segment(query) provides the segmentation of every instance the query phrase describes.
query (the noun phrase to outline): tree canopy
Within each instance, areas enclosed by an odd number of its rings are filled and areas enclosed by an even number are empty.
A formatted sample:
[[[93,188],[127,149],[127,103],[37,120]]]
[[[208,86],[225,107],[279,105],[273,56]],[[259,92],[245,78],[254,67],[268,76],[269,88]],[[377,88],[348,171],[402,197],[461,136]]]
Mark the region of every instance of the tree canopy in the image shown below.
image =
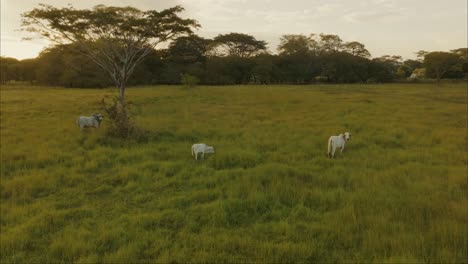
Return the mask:
[[[300,34],[286,34],[288,35],[283,35],[280,39],[280,43],[278,46],[278,50],[280,55],[284,55],[305,54],[311,51],[311,43],[312,39],[304,35]]]
[[[365,47],[364,44],[360,43],[356,41],[351,41],[353,42],[347,42],[344,44],[343,45],[343,50],[347,52],[352,55],[361,57],[368,58],[371,56],[369,52]]]
[[[225,35],[221,34],[214,38],[214,43],[223,48],[222,54],[227,56],[248,57],[259,54],[267,50],[265,41],[257,40],[252,36],[246,34],[238,33],[230,33]]]
[[[101,67],[108,75],[119,90],[119,99],[123,100],[126,83],[133,72],[146,56],[152,52],[159,43],[165,42],[181,35],[192,33],[192,29],[200,26],[194,19],[183,19],[177,15],[184,9],[178,6],[160,11],[152,10],[142,11],[133,7],[119,7],[99,5],[91,9],[76,9],[71,6],[60,8],[42,4],[37,8],[22,14],[23,19],[22,24],[25,30],[36,33],[60,45],[75,43],[76,50]]]
[[[387,82],[412,76],[435,78],[454,78],[459,79],[468,77],[468,61],[467,48],[461,48],[446,52],[417,51],[417,60],[403,60],[401,56],[389,55],[372,58],[365,45],[357,41],[344,42],[340,36],[332,34],[288,34],[281,36],[277,54],[268,53],[266,42],[247,34],[239,33],[220,34],[212,39],[204,38],[196,35],[191,31],[199,26],[195,20],[179,18],[182,7],[176,7],[160,11],[142,11],[129,7],[114,7],[98,6],[90,10],[77,10],[70,7],[59,9],[48,6],[42,6],[24,14],[24,23],[25,29],[41,34],[60,44],[44,51],[38,58],[28,61],[20,61],[2,58],[2,82],[10,80],[29,80],[43,84],[62,85],[69,87],[101,87],[110,84],[91,62],[99,60],[109,64],[105,67],[108,76],[119,76],[111,81],[119,88],[127,82],[132,85],[139,84],[179,84],[182,76],[194,76],[203,84],[289,83],[300,84],[319,82]],[[166,41],[170,44],[165,49],[155,49],[157,44]],[[146,61],[137,59],[139,54],[146,54]],[[46,76],[57,76],[52,79]],[[135,64],[131,67],[129,61]]]
[[[187,62],[202,61],[206,57],[207,53],[210,48],[209,46],[212,40],[206,39],[192,34],[192,35],[180,37],[171,42],[168,48],[168,55],[175,59]]]
[[[461,62],[460,55],[454,53],[444,52],[430,52],[424,56],[424,62],[423,62],[427,72],[427,74],[431,75],[436,78],[439,83],[440,80],[447,72],[452,71],[462,71],[462,67]]]

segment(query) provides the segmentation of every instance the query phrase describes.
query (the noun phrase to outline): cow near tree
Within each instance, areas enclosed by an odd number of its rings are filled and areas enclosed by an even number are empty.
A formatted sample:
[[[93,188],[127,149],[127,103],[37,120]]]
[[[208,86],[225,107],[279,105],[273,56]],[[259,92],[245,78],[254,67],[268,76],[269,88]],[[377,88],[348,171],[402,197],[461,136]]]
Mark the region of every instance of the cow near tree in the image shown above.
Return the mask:
[[[118,90],[118,98],[117,103],[120,107],[124,119],[128,119],[124,98],[127,81],[139,64],[153,51],[158,44],[169,41],[182,35],[192,34],[192,29],[200,26],[195,20],[182,18],[177,15],[184,10],[179,6],[160,11],[152,10],[142,11],[133,7],[119,7],[99,5],[91,9],[76,9],[71,6],[60,8],[42,4],[38,7],[22,14],[22,25],[24,30],[38,34],[57,45],[75,44],[76,51],[90,59],[106,72]]]

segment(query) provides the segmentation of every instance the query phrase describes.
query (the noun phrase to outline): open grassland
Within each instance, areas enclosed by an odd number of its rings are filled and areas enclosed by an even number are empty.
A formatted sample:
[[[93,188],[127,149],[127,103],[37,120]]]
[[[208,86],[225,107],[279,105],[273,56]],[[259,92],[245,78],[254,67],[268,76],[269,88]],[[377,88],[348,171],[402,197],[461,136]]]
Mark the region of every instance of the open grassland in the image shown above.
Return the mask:
[[[80,132],[75,123],[77,115],[99,112],[99,99],[108,94],[115,94],[115,90],[104,90],[16,87],[1,87],[1,262],[36,263],[65,262],[288,262],[412,262],[467,263],[467,254],[467,89],[465,84],[450,84],[439,87],[431,85],[364,85],[199,87],[189,90],[178,87],[141,87],[128,89],[127,98],[134,102],[132,113],[138,126],[146,131],[146,136],[135,140],[125,141],[105,136],[109,121],[104,119],[102,129]],[[353,135],[344,152],[333,161],[326,158],[327,137],[346,131]],[[217,153],[198,163],[191,159],[190,146],[198,141],[214,145]]]

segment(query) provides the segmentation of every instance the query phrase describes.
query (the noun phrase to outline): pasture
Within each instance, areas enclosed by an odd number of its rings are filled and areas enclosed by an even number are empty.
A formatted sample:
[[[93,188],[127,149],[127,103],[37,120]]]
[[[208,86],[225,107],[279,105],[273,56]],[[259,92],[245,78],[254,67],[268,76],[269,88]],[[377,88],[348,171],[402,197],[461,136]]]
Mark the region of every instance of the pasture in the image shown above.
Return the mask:
[[[101,128],[80,132],[75,122],[78,116],[99,112],[99,100],[105,95],[116,95],[116,90],[66,89],[61,88],[1,86],[1,263],[100,262],[119,263],[136,262],[161,263],[212,262],[347,262],[406,263],[411,262],[464,263],[468,262],[467,223],[468,219],[467,148],[467,89],[465,84],[446,84],[440,87],[427,84],[387,84],[381,85],[249,86],[198,87],[190,90],[175,86],[132,87],[127,90],[127,99],[134,102],[131,112],[136,123],[145,133],[140,138],[126,141],[105,136],[110,122],[104,117]],[[334,161],[327,158],[327,138],[345,131],[353,133],[343,153],[337,153]],[[215,146],[216,154],[207,154],[205,161],[193,161],[190,146],[200,141]]]

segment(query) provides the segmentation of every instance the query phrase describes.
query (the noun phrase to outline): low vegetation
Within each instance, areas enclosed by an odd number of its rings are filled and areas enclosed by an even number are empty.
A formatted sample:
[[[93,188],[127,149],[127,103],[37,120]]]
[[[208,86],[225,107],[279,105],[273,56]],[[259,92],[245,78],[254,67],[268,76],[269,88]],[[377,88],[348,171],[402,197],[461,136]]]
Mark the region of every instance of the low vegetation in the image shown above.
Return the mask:
[[[137,127],[145,131],[145,135],[136,139],[121,139],[108,135],[109,121],[105,116],[101,128],[80,132],[75,123],[76,117],[100,111],[100,98],[115,95],[115,90],[75,89],[1,86],[1,182],[0,261],[19,263],[75,262],[79,263],[176,262],[261,262],[265,263],[296,262],[464,263],[468,261],[467,224],[467,101],[465,85],[370,85],[279,86],[234,86],[214,87],[198,86],[196,90],[165,86],[129,88],[126,97],[134,103],[130,113]],[[332,160],[326,158],[327,137],[346,131],[353,135],[344,152]],[[198,141],[215,146],[216,152],[197,162],[191,158],[190,146]]]

